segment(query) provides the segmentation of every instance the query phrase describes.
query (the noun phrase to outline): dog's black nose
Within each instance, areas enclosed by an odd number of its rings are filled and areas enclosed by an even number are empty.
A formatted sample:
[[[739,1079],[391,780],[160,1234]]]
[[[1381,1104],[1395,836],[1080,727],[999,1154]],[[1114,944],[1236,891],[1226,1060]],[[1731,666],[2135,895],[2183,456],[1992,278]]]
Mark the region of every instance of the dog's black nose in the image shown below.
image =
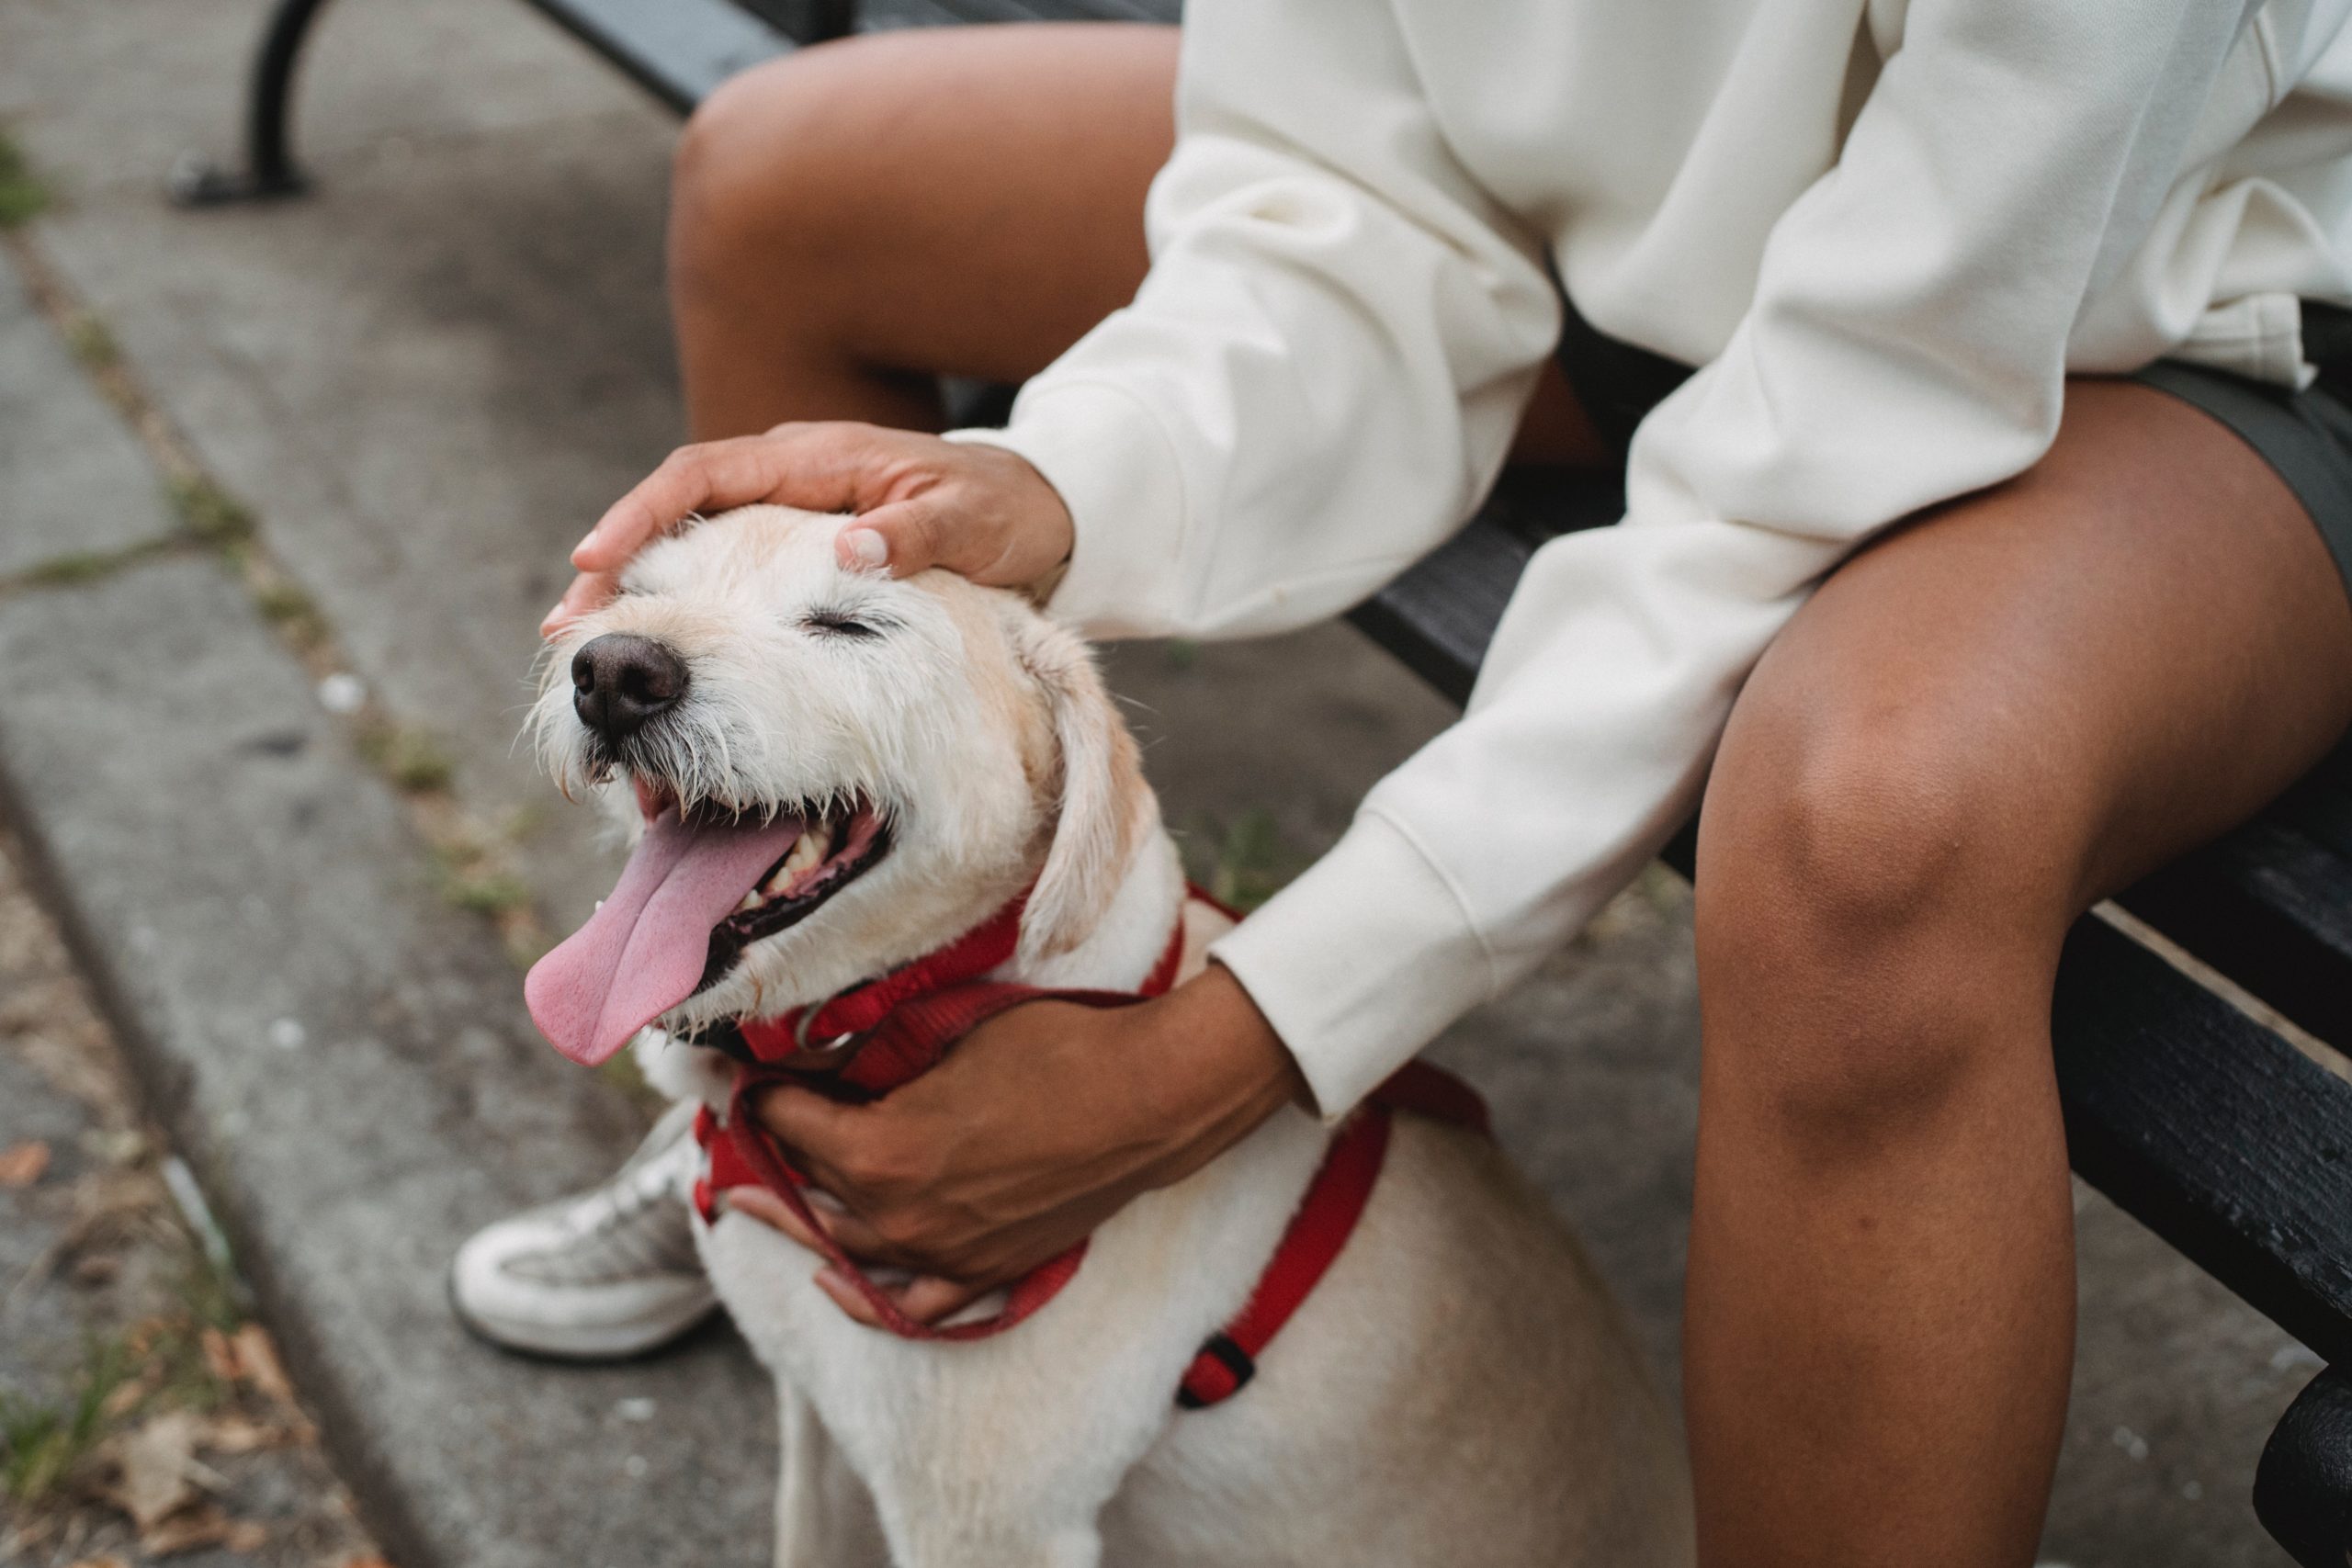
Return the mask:
[[[582,722],[609,741],[619,742],[639,729],[647,720],[675,705],[688,688],[689,671],[684,660],[666,645],[642,636],[608,633],[593,639],[578,650],[571,663],[575,713]]]

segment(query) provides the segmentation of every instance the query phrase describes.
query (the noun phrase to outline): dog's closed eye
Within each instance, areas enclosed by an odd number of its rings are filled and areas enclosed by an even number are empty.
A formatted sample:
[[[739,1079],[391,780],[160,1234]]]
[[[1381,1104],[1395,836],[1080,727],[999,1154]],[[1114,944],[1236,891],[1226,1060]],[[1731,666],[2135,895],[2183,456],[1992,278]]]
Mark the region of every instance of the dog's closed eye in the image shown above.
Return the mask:
[[[852,637],[872,637],[880,635],[880,627],[870,620],[859,618],[844,610],[817,610],[805,615],[801,624],[805,629],[823,635]]]

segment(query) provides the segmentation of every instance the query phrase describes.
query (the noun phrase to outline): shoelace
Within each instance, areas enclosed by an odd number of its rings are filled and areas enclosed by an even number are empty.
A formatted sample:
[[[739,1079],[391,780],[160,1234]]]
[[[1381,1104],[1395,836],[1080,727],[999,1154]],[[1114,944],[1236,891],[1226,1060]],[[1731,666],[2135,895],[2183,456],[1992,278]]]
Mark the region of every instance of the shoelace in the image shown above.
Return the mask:
[[[657,1201],[682,1197],[697,1162],[699,1154],[691,1139],[684,1139],[650,1158],[623,1179],[587,1196],[563,1214],[564,1226],[575,1236],[598,1236],[638,1214]]]

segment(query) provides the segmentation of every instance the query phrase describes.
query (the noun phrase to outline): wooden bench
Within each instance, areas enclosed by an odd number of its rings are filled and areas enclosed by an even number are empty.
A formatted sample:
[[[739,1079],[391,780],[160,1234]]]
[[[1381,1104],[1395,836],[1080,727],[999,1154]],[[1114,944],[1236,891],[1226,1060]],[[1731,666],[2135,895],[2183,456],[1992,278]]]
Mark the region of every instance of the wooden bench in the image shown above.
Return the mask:
[[[2091,915],[2068,936],[2053,1003],[2055,1060],[2072,1162],[2079,1174],[2327,1362],[2280,1420],[2260,1461],[2254,1500],[2263,1524],[2306,1568],[2344,1568],[2352,1541],[2352,1083],[2106,918]],[[2121,909],[2319,1041],[2352,1044],[2352,759],[2334,758],[2254,821],[2120,896]],[[683,114],[734,72],[799,46],[854,30],[1048,17],[1174,20],[1177,0],[530,0]],[[1535,547],[1563,532],[1616,522],[1621,489],[1606,476],[1528,471],[1507,474],[1480,514],[1429,558],[1351,614],[1360,627],[1449,698],[1464,701],[1512,586]],[[289,148],[288,98],[303,39],[324,0],[278,0],[254,65],[243,169],[184,165],[174,186],[190,202],[290,195],[302,187]],[[967,418],[1001,405],[1001,394],[965,388]],[[1691,840],[1687,830],[1665,857],[1688,875]]]

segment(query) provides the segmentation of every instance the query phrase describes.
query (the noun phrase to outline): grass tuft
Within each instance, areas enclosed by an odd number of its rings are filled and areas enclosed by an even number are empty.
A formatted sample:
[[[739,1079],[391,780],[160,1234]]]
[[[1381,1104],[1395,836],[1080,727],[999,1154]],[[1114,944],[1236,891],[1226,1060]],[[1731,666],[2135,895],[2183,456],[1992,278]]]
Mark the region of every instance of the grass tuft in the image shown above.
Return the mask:
[[[33,587],[65,587],[95,581],[112,574],[129,562],[129,557],[123,552],[84,552],[52,558],[27,569],[16,579],[19,584]]]
[[[62,1404],[44,1404],[0,1390],[0,1491],[19,1506],[30,1507],[47,1499],[71,1480],[105,1435],[107,1401],[130,1375],[132,1359],[127,1346],[118,1338],[91,1342],[73,1396]]]
[[[251,511],[209,477],[198,476],[175,479],[169,487],[170,502],[185,530],[198,541],[218,547],[242,546],[252,538],[255,525]]]
[[[0,230],[16,228],[28,222],[51,206],[52,193],[32,170],[28,162],[12,138],[0,131]]]
[[[73,316],[66,333],[69,349],[85,368],[95,371],[106,371],[118,367],[122,360],[119,346],[111,331],[103,321],[85,311],[79,311]]]
[[[1285,840],[1272,812],[1260,807],[1246,811],[1220,832],[1213,822],[1194,841],[1213,845],[1214,858],[1201,879],[1216,899],[1245,914],[1261,906],[1302,870],[1311,858]]]
[[[449,875],[443,880],[442,897],[455,907],[481,914],[495,915],[529,906],[532,891],[520,878],[502,873],[478,873]]]
[[[253,586],[254,600],[262,615],[299,651],[309,652],[323,647],[331,637],[327,622],[318,604],[305,590],[288,579],[272,573],[256,574],[248,570],[249,581],[258,575],[263,579]]]
[[[289,581],[278,581],[256,590],[255,602],[263,615],[275,625],[314,618],[318,613],[315,603],[305,590]]]
[[[436,740],[420,729],[390,723],[368,726],[356,739],[362,756],[379,769],[401,791],[416,795],[447,790],[454,779],[455,764]]]

